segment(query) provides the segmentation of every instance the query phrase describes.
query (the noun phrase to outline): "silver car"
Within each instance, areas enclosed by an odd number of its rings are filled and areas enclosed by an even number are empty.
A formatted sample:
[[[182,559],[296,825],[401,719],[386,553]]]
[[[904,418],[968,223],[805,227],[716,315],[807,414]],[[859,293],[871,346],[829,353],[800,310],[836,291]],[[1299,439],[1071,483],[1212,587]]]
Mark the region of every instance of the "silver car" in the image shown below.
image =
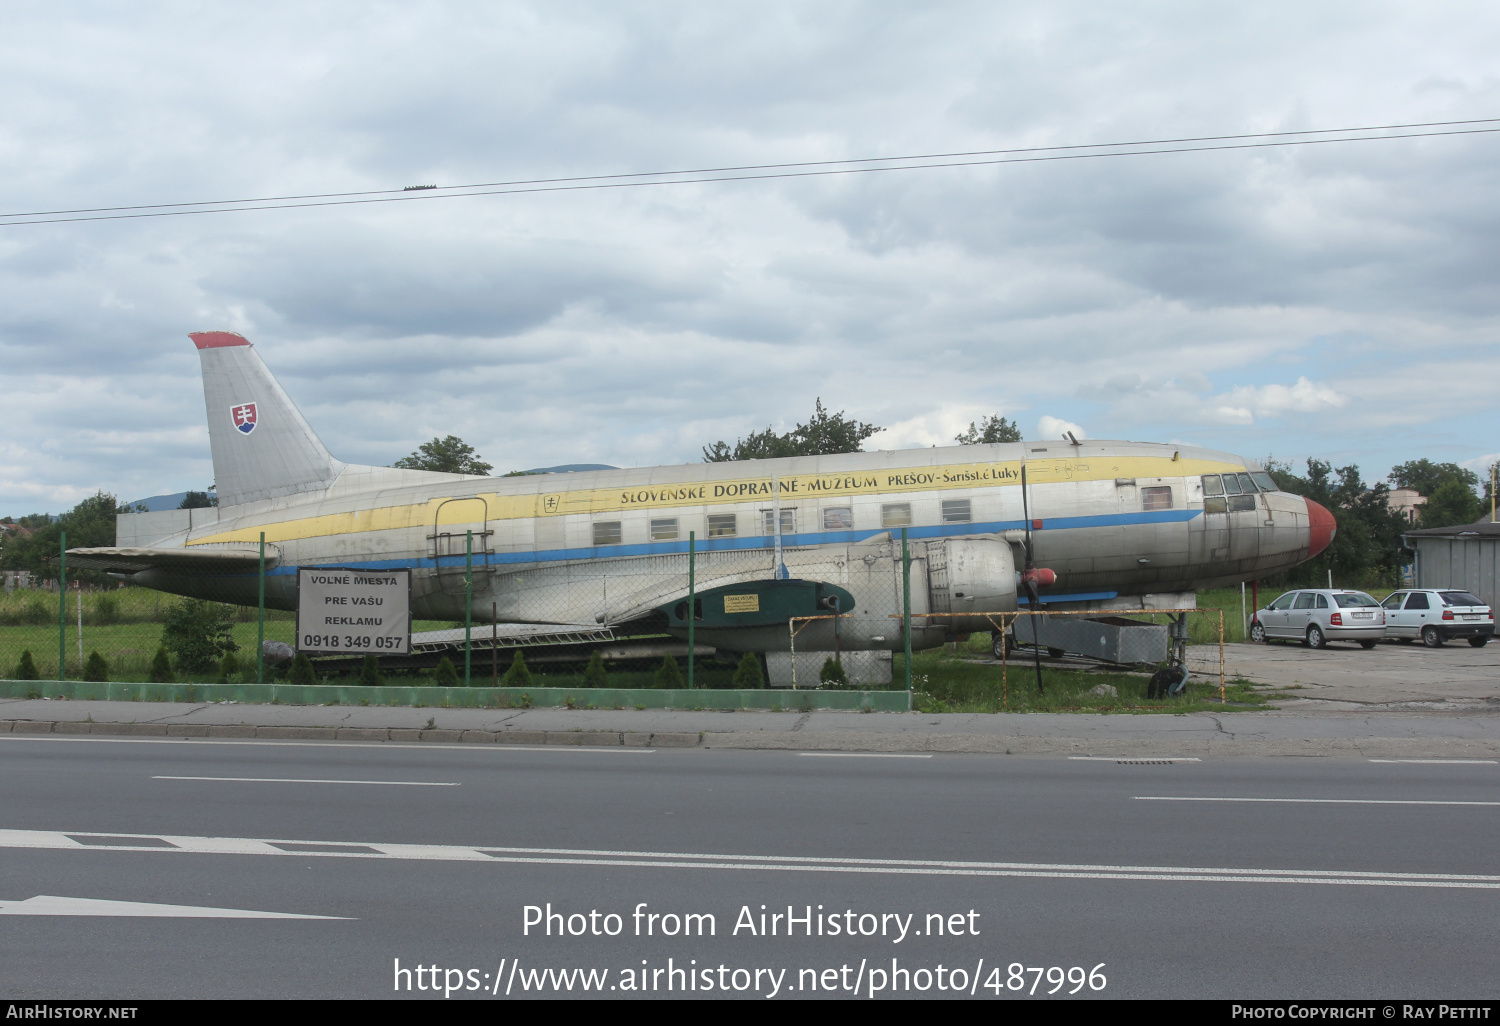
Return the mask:
[[[1472,593],[1459,589],[1405,589],[1391,594],[1383,604],[1386,616],[1386,637],[1409,643],[1420,638],[1426,647],[1434,648],[1453,638],[1466,638],[1472,647],[1483,647],[1494,634],[1494,621],[1492,608]]]
[[[1295,639],[1312,648],[1322,649],[1331,641],[1352,640],[1370,650],[1386,633],[1386,612],[1374,598],[1363,592],[1338,589],[1309,589],[1287,592],[1256,613],[1250,627],[1250,640],[1260,642],[1275,639]]]

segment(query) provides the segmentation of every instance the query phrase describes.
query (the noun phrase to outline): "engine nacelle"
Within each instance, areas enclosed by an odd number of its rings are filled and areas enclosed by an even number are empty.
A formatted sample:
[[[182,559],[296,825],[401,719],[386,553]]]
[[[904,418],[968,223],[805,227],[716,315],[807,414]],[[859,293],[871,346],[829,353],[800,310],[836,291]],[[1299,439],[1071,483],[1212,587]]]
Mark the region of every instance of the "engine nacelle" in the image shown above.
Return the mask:
[[[1018,608],[1018,579],[1014,555],[1009,543],[999,539],[957,538],[928,544],[929,574],[932,612],[936,614],[951,613],[961,614],[1011,612]],[[982,618],[964,615],[950,617],[939,615],[930,620],[930,624],[946,626],[959,633],[990,629],[990,625]]]

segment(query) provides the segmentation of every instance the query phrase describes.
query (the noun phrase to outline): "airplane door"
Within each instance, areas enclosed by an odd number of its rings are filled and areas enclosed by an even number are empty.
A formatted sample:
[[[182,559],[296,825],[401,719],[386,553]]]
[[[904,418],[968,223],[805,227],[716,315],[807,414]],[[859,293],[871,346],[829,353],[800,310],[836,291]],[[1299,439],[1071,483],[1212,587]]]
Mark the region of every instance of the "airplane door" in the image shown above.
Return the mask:
[[[465,588],[466,554],[471,555],[473,593],[477,595],[488,590],[493,572],[489,562],[490,538],[493,532],[487,528],[487,503],[482,498],[449,499],[439,504],[435,515],[433,533],[428,536],[430,557],[434,560],[436,578],[442,591],[451,595],[463,595]],[[470,531],[472,531],[472,552],[468,552]]]
[[[1205,475],[1202,479],[1204,497],[1203,502],[1204,514],[1200,523],[1189,525],[1190,536],[1194,538],[1192,560],[1196,565],[1205,566],[1222,563],[1229,558],[1229,520],[1228,501],[1223,492],[1222,475]]]
[[[1252,570],[1260,551],[1260,535],[1264,514],[1261,508],[1259,496],[1249,474],[1223,474],[1223,483],[1228,507],[1229,533],[1229,558],[1247,570]]]

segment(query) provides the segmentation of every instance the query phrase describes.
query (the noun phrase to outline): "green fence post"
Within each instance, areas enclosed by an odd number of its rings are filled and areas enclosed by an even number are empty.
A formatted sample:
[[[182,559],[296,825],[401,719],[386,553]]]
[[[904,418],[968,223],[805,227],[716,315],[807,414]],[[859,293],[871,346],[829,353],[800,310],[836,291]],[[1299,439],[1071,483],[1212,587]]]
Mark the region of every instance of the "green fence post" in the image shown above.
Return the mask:
[[[59,662],[57,679],[61,681],[66,679],[65,661],[66,649],[65,635],[66,631],[66,531],[61,531],[60,536],[59,610],[59,635],[58,640]]]
[[[465,585],[466,608],[465,617],[465,663],[464,684],[465,688],[471,686],[471,638],[472,616],[472,549],[473,533],[470,529],[466,534],[466,562]]]
[[[690,531],[688,552],[689,558],[689,591],[687,608],[688,630],[688,663],[687,686],[690,690],[694,688],[694,662],[695,648],[694,641],[695,613],[695,532]]]
[[[907,543],[907,528],[901,528],[903,574],[903,625],[905,668],[905,686],[909,696],[912,689],[912,675],[910,575],[911,560]]]
[[[264,685],[264,661],[263,657],[264,635],[265,591],[265,532],[261,531],[259,535],[258,616],[257,645],[257,685]]]

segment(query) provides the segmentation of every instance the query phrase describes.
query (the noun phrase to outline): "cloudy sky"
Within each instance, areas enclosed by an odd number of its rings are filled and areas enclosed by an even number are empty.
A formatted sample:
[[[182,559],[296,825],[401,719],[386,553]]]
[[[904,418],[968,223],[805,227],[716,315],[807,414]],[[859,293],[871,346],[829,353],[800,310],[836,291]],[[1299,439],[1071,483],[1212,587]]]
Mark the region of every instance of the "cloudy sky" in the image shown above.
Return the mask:
[[[872,446],[939,445],[986,412],[1016,418],[1029,439],[1080,428],[1090,437],[1192,442],[1257,457],[1358,462],[1369,480],[1418,455],[1485,466],[1500,448],[1500,259],[1500,133],[1436,138],[41,225],[0,224],[0,516],[64,509],[99,488],[129,499],[207,485],[212,479],[193,330],[228,327],[249,336],[338,458],[387,465],[435,435],[460,434],[501,471],[579,461],[629,466],[694,461],[704,443],[805,419],[815,400],[886,428]],[[5,4],[0,23],[0,213],[884,156],[1500,117],[1500,8],[1484,3],[853,3],[259,3]]]

